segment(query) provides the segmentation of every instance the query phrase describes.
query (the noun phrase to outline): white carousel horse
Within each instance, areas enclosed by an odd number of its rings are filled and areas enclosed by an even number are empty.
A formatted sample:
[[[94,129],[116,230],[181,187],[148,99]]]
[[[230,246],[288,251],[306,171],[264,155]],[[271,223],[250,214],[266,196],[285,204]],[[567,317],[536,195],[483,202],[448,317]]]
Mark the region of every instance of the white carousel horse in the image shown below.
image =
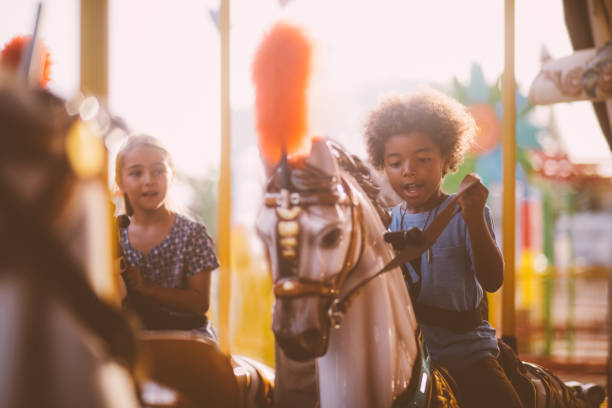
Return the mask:
[[[386,229],[373,202],[356,179],[358,172],[352,174],[338,166],[336,156],[346,162],[352,159],[323,140],[313,142],[311,154],[304,162],[283,170],[289,173],[289,186],[280,186],[277,179],[284,177],[278,172],[268,184],[264,203],[257,220],[257,229],[267,248],[275,289],[276,300],[273,312],[273,330],[277,341],[289,357],[295,360],[316,358],[321,407],[357,407],[390,406],[405,392],[416,373],[420,375],[418,388],[423,395],[430,391],[431,379],[428,371],[413,369],[421,364],[416,320],[400,268],[381,275],[363,285],[347,304],[333,304],[334,299],[341,299],[353,289],[371,277],[393,258],[393,250],[382,240]],[[337,319],[343,310],[345,315],[340,323]]]

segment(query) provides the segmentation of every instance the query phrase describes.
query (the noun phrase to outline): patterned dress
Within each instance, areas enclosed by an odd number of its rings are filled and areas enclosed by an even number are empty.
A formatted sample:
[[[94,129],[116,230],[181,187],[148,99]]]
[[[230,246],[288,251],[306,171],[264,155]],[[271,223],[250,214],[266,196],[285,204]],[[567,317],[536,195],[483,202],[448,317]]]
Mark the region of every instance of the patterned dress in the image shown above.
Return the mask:
[[[127,228],[120,229],[120,242],[125,260],[130,264],[140,270],[144,278],[148,279],[160,286],[176,289],[186,289],[189,277],[197,273],[217,268],[219,264],[212,240],[204,224],[187,218],[177,213],[170,231],[163,241],[150,251],[146,258],[141,252],[133,248],[130,242]],[[197,331],[208,331],[207,324]]]

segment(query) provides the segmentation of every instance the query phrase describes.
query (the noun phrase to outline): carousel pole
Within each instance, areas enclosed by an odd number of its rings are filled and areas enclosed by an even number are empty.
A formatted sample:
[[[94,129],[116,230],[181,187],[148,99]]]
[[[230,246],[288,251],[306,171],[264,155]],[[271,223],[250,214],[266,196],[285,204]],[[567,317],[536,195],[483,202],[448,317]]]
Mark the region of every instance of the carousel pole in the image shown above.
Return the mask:
[[[553,312],[552,305],[554,294],[554,281],[556,274],[556,269],[554,266],[554,239],[553,235],[554,227],[554,218],[552,202],[553,202],[553,192],[547,186],[543,193],[543,215],[544,243],[543,248],[548,264],[544,279],[544,294],[543,317],[545,328],[545,346],[544,352],[546,357],[552,356],[552,347],[554,339]]]
[[[94,95],[102,105],[106,104],[109,95],[108,74],[108,0],[80,0],[80,88],[82,93],[86,95]],[[82,135],[78,137],[86,145],[85,149],[91,151],[98,151],[105,157],[100,158],[101,166],[97,171],[96,181],[101,189],[93,188],[87,191],[89,195],[101,194],[106,200],[94,199],[99,205],[99,220],[103,220],[96,228],[96,237],[98,241],[93,243],[95,250],[101,256],[90,267],[105,271],[99,276],[109,273],[111,277],[109,282],[102,283],[100,289],[103,297],[108,301],[115,304],[119,307],[121,303],[119,292],[118,271],[111,272],[115,268],[113,260],[118,257],[118,235],[114,221],[112,201],[108,185],[108,152],[102,145],[100,137],[87,137],[94,134],[86,131],[87,125],[74,130]],[[101,145],[96,149],[97,144]]]
[[[99,98],[106,99],[108,96],[108,0],[81,0],[81,20],[80,24],[81,38],[80,53],[81,51],[80,87],[83,92],[93,94]]]
[[[502,339],[516,351],[517,347],[515,332],[515,184],[516,142],[516,115],[515,96],[516,90],[514,68],[514,47],[515,11],[514,0],[505,0],[505,66],[502,81],[502,99],[503,113],[502,117],[503,177],[502,208],[502,232],[503,254],[505,263],[504,282],[502,296]]]
[[[229,326],[231,289],[230,282],[231,261],[230,250],[231,204],[231,146],[230,87],[229,44],[230,32],[230,0],[221,0],[220,4],[219,23],[221,42],[221,154],[220,175],[218,191],[219,196],[218,209],[218,249],[220,265],[218,301],[218,324],[220,348],[223,352],[230,353],[230,330]]]

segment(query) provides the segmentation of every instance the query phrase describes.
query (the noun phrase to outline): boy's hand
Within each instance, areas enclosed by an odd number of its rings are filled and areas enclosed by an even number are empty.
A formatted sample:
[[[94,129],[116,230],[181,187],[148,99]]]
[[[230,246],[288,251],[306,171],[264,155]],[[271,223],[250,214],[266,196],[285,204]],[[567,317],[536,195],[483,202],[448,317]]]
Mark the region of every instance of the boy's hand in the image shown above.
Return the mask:
[[[484,212],[484,209],[488,195],[488,190],[482,183],[477,175],[473,174],[479,181],[468,189],[458,198],[458,203],[461,207],[464,220],[468,223],[482,217]]]

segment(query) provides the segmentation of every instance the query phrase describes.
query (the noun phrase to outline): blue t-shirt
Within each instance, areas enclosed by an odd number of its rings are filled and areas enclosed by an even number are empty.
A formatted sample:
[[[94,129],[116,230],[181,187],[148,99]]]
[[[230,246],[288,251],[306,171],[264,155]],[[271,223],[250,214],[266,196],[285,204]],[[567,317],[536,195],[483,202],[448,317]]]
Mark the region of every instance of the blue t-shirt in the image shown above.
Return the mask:
[[[473,265],[472,248],[467,227],[457,204],[458,210],[431,248],[431,257],[424,253],[421,257],[421,287],[417,302],[448,310],[460,312],[473,310],[479,306],[483,296],[483,290],[477,279]],[[467,367],[487,356],[497,357],[499,351],[495,331],[487,320],[483,320],[478,327],[463,334],[459,334],[444,328],[420,323],[425,342],[433,358],[450,367],[459,369]],[[451,195],[438,207],[426,212],[411,214],[406,212],[402,204],[392,208],[392,220],[389,226],[390,231],[408,230],[414,227],[425,229],[441,210],[445,208],[454,195]],[[488,207],[485,207],[485,217],[489,230],[495,240],[493,224]],[[408,262],[407,266],[413,282],[418,280],[418,275]]]

